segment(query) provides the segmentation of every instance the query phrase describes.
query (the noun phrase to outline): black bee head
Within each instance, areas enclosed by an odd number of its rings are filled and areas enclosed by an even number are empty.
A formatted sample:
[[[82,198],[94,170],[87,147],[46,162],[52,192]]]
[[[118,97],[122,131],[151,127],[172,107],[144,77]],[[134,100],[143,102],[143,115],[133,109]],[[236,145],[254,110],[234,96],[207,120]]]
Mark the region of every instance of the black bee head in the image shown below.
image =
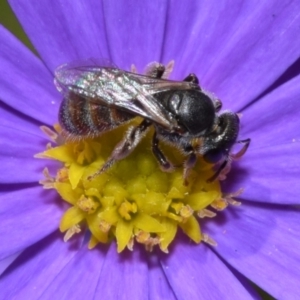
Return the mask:
[[[236,141],[239,131],[239,120],[238,115],[232,112],[228,111],[223,113],[218,117],[218,121],[216,129],[211,133],[204,138],[204,142],[201,148],[201,152],[203,155],[205,160],[210,163],[215,163],[221,160],[225,157],[229,155],[230,150]]]

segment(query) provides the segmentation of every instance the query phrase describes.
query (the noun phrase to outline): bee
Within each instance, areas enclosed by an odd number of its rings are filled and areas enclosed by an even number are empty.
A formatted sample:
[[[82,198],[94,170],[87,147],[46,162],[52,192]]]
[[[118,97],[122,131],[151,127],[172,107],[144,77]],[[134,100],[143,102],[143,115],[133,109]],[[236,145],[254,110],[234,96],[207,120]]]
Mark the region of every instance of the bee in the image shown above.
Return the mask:
[[[181,81],[166,80],[167,71],[165,66],[159,63],[150,64],[145,75],[140,75],[135,72],[127,72],[109,64],[97,65],[86,62],[66,64],[57,68],[55,72],[55,85],[64,96],[59,111],[59,122],[67,135],[76,138],[94,137],[113,129],[139,116],[144,118],[138,126],[130,126],[123,138],[115,147],[107,161],[91,178],[105,171],[116,162],[128,156],[140,142],[150,126],[154,126],[154,134],[152,140],[152,151],[158,162],[161,169],[166,172],[172,172],[175,167],[164,154],[158,145],[162,140],[175,146],[183,152],[186,158],[183,164],[183,177],[186,182],[190,170],[194,167],[197,160],[197,155],[201,155],[207,163],[215,164],[220,163],[216,173],[207,181],[214,181],[231,160],[230,150],[235,143],[244,143],[243,147],[234,157],[242,156],[246,151],[250,143],[250,139],[237,141],[239,130],[239,118],[236,113],[229,111],[219,112],[222,106],[222,102],[201,88],[198,79],[195,74],[191,74]]]

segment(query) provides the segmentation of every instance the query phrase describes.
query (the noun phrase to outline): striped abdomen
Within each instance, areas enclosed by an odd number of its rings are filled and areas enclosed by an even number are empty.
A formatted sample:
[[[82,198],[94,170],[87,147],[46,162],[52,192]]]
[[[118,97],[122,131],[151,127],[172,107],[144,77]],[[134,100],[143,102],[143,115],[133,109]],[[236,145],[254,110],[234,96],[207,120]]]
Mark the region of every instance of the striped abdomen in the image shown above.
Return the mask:
[[[114,107],[110,107],[103,105],[99,102],[86,99],[70,92],[68,97],[64,98],[61,104],[59,112],[59,121],[63,129],[69,134],[73,136],[94,136],[106,131],[110,130],[135,117],[135,116],[125,111],[122,111]]]

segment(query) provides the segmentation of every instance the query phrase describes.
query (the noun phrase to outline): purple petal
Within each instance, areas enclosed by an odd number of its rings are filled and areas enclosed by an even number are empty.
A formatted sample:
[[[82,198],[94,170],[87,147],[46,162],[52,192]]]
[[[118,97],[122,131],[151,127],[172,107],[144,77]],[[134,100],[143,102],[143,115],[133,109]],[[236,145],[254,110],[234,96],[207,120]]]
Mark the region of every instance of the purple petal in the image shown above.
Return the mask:
[[[110,2],[104,5],[105,26],[101,23],[102,11],[100,4],[83,7],[75,4],[65,6],[61,4],[51,5],[47,2],[33,6],[11,1],[13,8],[45,61],[49,62],[51,70],[60,63],[76,59],[94,56],[99,58],[99,48],[98,35],[106,45],[106,37],[104,27],[108,29],[109,47],[112,52],[118,51],[118,56],[113,54],[113,58],[122,64],[131,64],[130,58],[139,57],[139,53],[143,53],[142,62],[157,57],[163,36],[165,36],[164,45],[169,57],[163,60],[174,58],[186,69],[191,64],[199,66],[199,73],[204,80],[204,86],[216,93],[227,102],[231,102],[231,107],[236,109],[240,108],[257,96],[264,90],[290,66],[300,56],[296,41],[299,19],[297,14],[299,3],[270,2],[253,5],[242,1],[234,5],[227,3],[217,6],[207,3],[203,4],[195,1],[190,5],[173,2],[168,11],[168,20],[166,24],[161,14],[166,11],[165,6],[149,6],[149,10],[141,8],[136,2],[133,6],[127,3],[123,6],[119,2],[117,7]],[[82,26],[79,39],[78,30],[79,24],[85,23],[88,16],[89,20],[86,26]],[[119,59],[120,48],[128,49],[123,58]],[[122,16],[127,15],[129,11],[133,17],[126,18],[124,22]],[[122,27],[127,34],[115,34],[120,32]],[[57,16],[58,22],[53,22],[53,15]],[[128,39],[128,32],[134,33]],[[183,74],[182,69],[178,69],[179,73]],[[146,45],[144,51],[141,45]],[[240,85],[241,78],[245,79]],[[292,37],[294,42],[289,42]],[[185,52],[180,53],[180,49]],[[183,64],[180,60],[185,60]]]
[[[258,100],[243,111],[243,115],[241,120],[242,126],[242,138],[252,138],[251,149],[289,143],[300,142],[300,111],[298,107],[300,102],[300,76],[297,76],[261,99]]]
[[[107,38],[112,60],[119,66],[128,70],[132,63],[136,64],[139,72],[142,72],[144,67],[150,62],[159,60],[160,58],[165,36],[165,24],[169,14],[167,1],[144,1],[142,2],[132,0],[128,1],[103,1],[103,13],[105,25],[107,33]]]
[[[253,299],[252,297],[239,281],[233,274],[224,264],[212,251],[202,244],[199,246],[186,242],[178,243],[172,250],[171,248],[172,254],[166,255],[162,262],[162,266],[168,280],[174,292],[177,299],[248,299]]]
[[[4,28],[0,26],[0,38],[1,42],[0,53],[0,69],[3,76],[0,77],[0,99],[9,106],[25,115],[29,116],[43,124],[53,124],[57,119],[57,114],[59,103],[60,95],[55,89],[52,76],[40,60],[14,37],[13,35]]]
[[[32,2],[10,0],[9,2],[28,36],[41,57],[51,71],[61,64],[76,60],[90,58],[92,57],[96,58],[100,57],[109,58],[108,47],[106,41],[106,35],[101,1],[95,0],[76,2],[71,0],[67,1],[54,1],[49,0]]]
[[[264,91],[263,95],[265,95],[271,91],[275,88],[281,85],[290,80],[294,77],[298,76],[300,73],[300,57],[280,76],[267,90]]]
[[[102,297],[102,292],[98,294],[94,292],[98,283],[98,279],[101,275],[102,266],[105,259],[106,252],[98,249],[89,250],[85,243],[78,252],[72,258],[64,268],[59,271],[49,286],[43,293],[42,298],[45,299],[53,299],[53,294],[58,299],[98,299]],[[112,289],[116,288],[108,281],[106,281],[106,287]],[[54,261],[54,257],[50,256]],[[45,273],[44,276],[48,276]]]
[[[38,159],[34,158],[33,156],[38,153],[44,151],[47,141],[39,136],[26,132],[26,127],[22,130],[8,127],[0,125],[0,163],[1,167],[0,178],[0,183],[16,183],[37,182],[44,177],[43,176],[42,172],[45,167],[54,163],[46,160]]]
[[[21,253],[21,252],[22,251],[18,252],[1,260],[0,263],[0,277],[2,273],[12,264]]]
[[[252,282],[248,280],[245,276],[237,271],[229,265],[227,264],[229,263],[225,262],[226,265],[231,271],[234,275],[240,282],[244,287],[250,294],[253,300],[255,300],[253,299],[262,300],[262,298],[258,292],[257,288],[254,289],[253,284]]]
[[[299,210],[276,206],[262,205],[255,205],[245,203],[239,208],[229,209],[220,214],[220,223],[213,220],[207,224],[206,229],[219,245],[213,249],[237,270],[277,299],[297,299],[300,292],[299,279],[300,275],[299,262],[300,257],[299,253],[300,239]]]
[[[101,299],[137,299],[139,300],[148,299],[148,269],[146,259],[140,252],[136,246],[132,253],[127,253],[117,254],[115,243],[112,243],[107,253],[98,284],[97,288],[94,296],[101,295]]]
[[[273,1],[255,2],[239,0],[233,3],[229,1],[218,2],[210,1],[194,1],[189,5],[182,1],[172,1],[168,10],[168,19],[166,23],[163,62],[175,58],[176,65],[174,77],[178,78],[186,76],[189,72],[195,72],[199,76],[202,86],[214,93],[223,100],[227,107],[237,111],[255,98],[273,83],[300,55],[300,37],[299,33],[300,17],[299,13],[300,1]]]
[[[149,283],[149,300],[166,300],[164,299],[173,300],[177,300],[167,279],[163,271],[159,261],[157,255],[148,253],[148,263],[149,271],[148,269]]]
[[[43,190],[41,186],[36,186],[38,187],[27,188],[0,194],[0,217],[1,221],[0,232],[1,241],[0,256],[0,260],[23,250],[55,230],[59,225],[59,220],[62,214],[61,210],[55,200],[57,197],[55,190]]]
[[[24,131],[31,134],[40,136],[44,138],[45,138],[45,136],[42,132],[39,127],[40,125],[34,120],[33,120],[29,117],[25,116],[21,113],[9,107],[5,104],[1,102],[0,103],[0,109],[1,121],[0,126],[17,129],[17,130]]]
[[[57,277],[67,269],[70,262],[75,263],[71,260],[78,254],[78,246],[76,246],[71,243],[67,244],[62,241],[61,233],[56,232],[34,245],[25,250],[7,270],[2,276],[0,282],[1,296],[5,299],[23,299],[25,294],[26,299],[39,299],[40,297],[51,296],[44,293],[48,286],[50,286]],[[96,259],[92,264],[84,270],[78,269],[73,273],[69,274],[69,280],[71,281],[73,276],[84,276],[89,273],[89,268],[93,269],[94,266],[98,264]],[[82,286],[88,286],[88,284],[82,285],[78,285],[74,287],[79,293]],[[62,287],[70,288],[67,281],[62,284]]]
[[[295,142],[290,144],[274,146],[270,147],[258,148],[252,150],[250,145],[249,150],[241,160],[233,163],[234,167],[223,186],[223,191],[228,192],[234,192],[241,188],[245,189],[241,197],[243,199],[258,202],[265,202],[283,204],[299,204],[300,184],[299,185],[300,171],[300,142]]]

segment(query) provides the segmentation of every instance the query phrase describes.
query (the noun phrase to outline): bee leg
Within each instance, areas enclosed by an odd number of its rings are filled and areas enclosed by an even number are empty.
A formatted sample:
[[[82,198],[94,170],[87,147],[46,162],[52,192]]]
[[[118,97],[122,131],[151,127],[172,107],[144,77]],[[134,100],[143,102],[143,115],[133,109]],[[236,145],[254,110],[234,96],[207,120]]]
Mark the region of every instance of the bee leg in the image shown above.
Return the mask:
[[[165,172],[172,172],[175,168],[175,166],[167,160],[167,159],[163,153],[160,149],[158,145],[159,144],[159,140],[157,137],[156,131],[153,136],[152,143],[152,151],[157,160],[158,160],[161,170]]]
[[[138,72],[136,66],[133,64],[132,63],[130,70],[130,72],[137,74]]]
[[[168,79],[173,70],[175,62],[173,61],[175,60],[171,60],[165,67],[163,64],[156,62],[152,62],[147,65],[144,71],[144,73],[145,75],[150,77],[159,78]]]
[[[216,180],[221,173],[226,167],[228,163],[229,163],[231,159],[230,156],[227,156],[226,158],[215,173],[215,174],[208,179],[207,180],[208,183],[210,183]]]
[[[175,61],[174,60],[170,60],[172,61],[169,61],[165,67],[165,70],[163,76],[160,78],[167,79],[168,79],[172,72],[174,68]]]
[[[199,80],[197,76],[193,73],[192,73],[188,75],[183,81],[194,83],[198,85],[199,85]]]
[[[157,62],[152,62],[148,64],[145,69],[144,72],[146,76],[157,78],[162,78],[165,72],[165,67],[164,65]]]
[[[241,149],[241,150],[234,154],[231,154],[231,157],[234,159],[238,159],[244,155],[248,148],[250,144],[251,139],[249,138],[245,140],[236,141],[238,142],[236,143],[244,144],[244,145]]]
[[[148,128],[151,124],[151,121],[144,119],[138,126],[129,128],[129,129],[124,137],[115,147],[111,155],[101,168],[100,170],[99,170],[88,178],[90,180],[98,175],[102,173],[112,166],[115,162],[124,158],[128,156],[135,148],[139,143],[144,136]]]
[[[187,187],[188,183],[187,178],[190,172],[190,171],[195,165],[197,161],[197,158],[195,150],[192,146],[193,145],[188,144],[184,149],[185,152],[188,156],[187,160],[184,163],[184,168],[183,175],[184,183]]]
[[[244,144],[244,145],[241,150],[234,154],[229,154],[222,163],[217,170],[214,175],[207,180],[208,183],[212,182],[218,178],[218,177],[221,178],[220,174],[221,176],[222,174],[225,179],[226,177],[226,176],[229,172],[231,168],[231,164],[232,160],[234,160],[238,159],[244,155],[250,145],[251,139],[247,138],[249,139],[237,141],[237,143],[239,143]],[[225,174],[225,178],[224,176]]]

